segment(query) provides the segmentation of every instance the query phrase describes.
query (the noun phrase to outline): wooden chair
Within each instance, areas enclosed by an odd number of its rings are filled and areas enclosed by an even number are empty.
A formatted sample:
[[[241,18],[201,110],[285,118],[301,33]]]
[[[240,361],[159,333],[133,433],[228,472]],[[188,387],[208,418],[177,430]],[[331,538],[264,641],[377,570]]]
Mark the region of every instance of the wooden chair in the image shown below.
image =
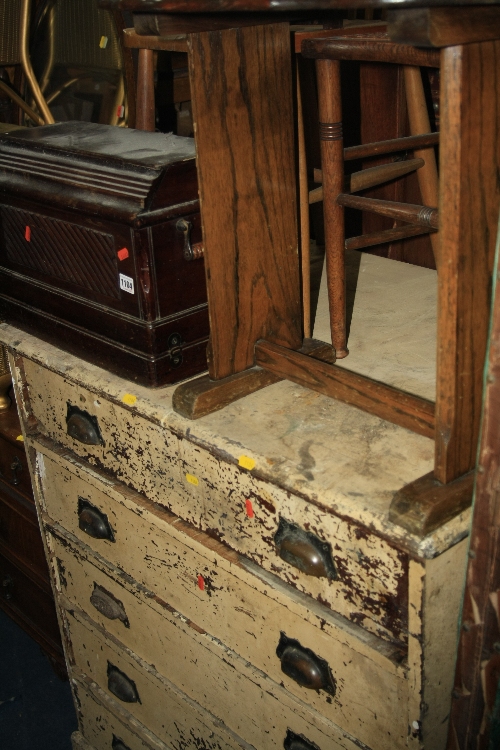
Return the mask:
[[[324,199],[325,248],[332,340],[338,359],[347,356],[345,298],[345,270],[344,255],[346,249],[359,249],[436,231],[438,226],[438,194],[436,162],[432,146],[438,142],[438,133],[431,134],[419,66],[439,67],[439,53],[432,50],[424,50],[392,43],[385,34],[372,34],[365,36],[335,36],[303,40],[301,53],[306,57],[316,59],[319,107],[322,171],[316,178],[322,182],[322,187],[312,192],[308,202]],[[343,149],[340,68],[340,60],[393,63],[404,66],[410,125],[412,137],[351,147]],[[357,192],[395,179],[418,169],[419,182],[423,199],[427,205],[412,205],[357,196]],[[345,240],[344,221],[344,206],[381,214],[406,223],[402,226]],[[346,179],[343,162],[399,153],[414,150],[414,158],[385,164],[356,172]],[[436,256],[438,246],[434,241],[433,248]]]
[[[126,28],[123,35],[124,47],[128,49],[138,49],[137,91],[136,102],[136,129],[151,131],[155,130],[154,67],[154,51],[187,52],[187,34],[176,34],[163,37],[159,36],[139,35],[131,28]]]

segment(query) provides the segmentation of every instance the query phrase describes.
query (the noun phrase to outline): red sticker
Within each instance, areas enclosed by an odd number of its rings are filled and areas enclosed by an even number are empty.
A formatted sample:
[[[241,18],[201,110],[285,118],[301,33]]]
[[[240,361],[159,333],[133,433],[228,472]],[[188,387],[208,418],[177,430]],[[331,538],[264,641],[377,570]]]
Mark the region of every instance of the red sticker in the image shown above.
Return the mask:
[[[254,517],[254,513],[251,500],[247,499],[245,502],[246,508],[246,513],[249,518],[253,518]]]
[[[123,246],[117,253],[117,255],[120,261],[122,261],[129,257],[129,252],[127,248]]]
[[[30,226],[27,225],[25,229],[25,240],[29,242],[31,239],[31,231]]]
[[[198,586],[201,591],[203,591],[205,587],[205,582],[203,577],[200,573],[198,576]]]
[[[124,112],[125,110],[124,105],[119,105],[117,108],[117,116],[118,118],[122,118],[124,116]]]

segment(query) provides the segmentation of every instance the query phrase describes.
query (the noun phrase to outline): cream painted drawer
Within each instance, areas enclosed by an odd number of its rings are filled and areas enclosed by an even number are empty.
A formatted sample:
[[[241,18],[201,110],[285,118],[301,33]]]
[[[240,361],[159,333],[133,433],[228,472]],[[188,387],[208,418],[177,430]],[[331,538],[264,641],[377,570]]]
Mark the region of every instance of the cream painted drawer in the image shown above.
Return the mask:
[[[387,737],[391,737],[395,748],[406,732],[407,698],[408,682],[389,664],[391,671],[387,671],[372,658],[380,655],[376,652],[363,655],[342,643],[342,630],[338,630],[339,641],[306,623],[302,625],[283,608],[280,618],[277,606],[275,612],[269,612],[269,597],[259,596],[241,581],[241,589],[247,589],[242,598],[247,613],[254,621],[263,620],[263,627],[236,633],[234,626],[217,629],[209,635],[205,634],[207,627],[200,611],[195,622],[183,618],[151,593],[129,581],[116,569],[93,557],[88,548],[81,547],[63,534],[49,536],[49,546],[56,562],[58,586],[72,605],[76,604],[94,620],[133,651],[197,700],[203,701],[201,697],[192,693],[193,687],[184,671],[180,654],[189,651],[197,663],[210,660],[217,669],[218,647],[213,647],[213,634],[220,640],[222,629],[228,638],[224,645],[233,647],[233,641],[243,645],[245,660],[251,659],[254,666],[265,670],[275,683],[281,683],[288,691],[367,744],[382,746]],[[331,694],[327,688],[319,691],[302,687],[289,675],[282,671],[276,648],[281,641],[285,666],[293,667],[298,648],[307,649],[300,658],[304,665],[303,674],[308,677],[308,669],[317,669],[318,662],[329,673],[325,660],[331,669]],[[237,613],[223,594],[218,600],[229,624]],[[211,650],[205,654],[203,648]]]
[[[240,660],[219,642],[212,645],[220,651],[213,662],[207,651],[204,659],[200,652],[189,649],[174,652],[178,665],[184,664],[185,673],[193,674],[196,684],[191,686],[193,693],[200,697],[207,711],[214,716],[213,722],[229,735],[230,729],[256,750],[282,750],[284,741],[289,731],[307,738],[321,750],[354,750],[359,744],[333,724],[293,699],[285,690]],[[123,705],[133,715],[161,739],[167,741],[172,732],[167,728],[171,722],[176,720],[177,709],[169,703],[172,690],[181,695],[180,688],[128,649],[79,610],[71,607],[65,614],[75,666]],[[199,701],[191,696],[185,696],[195,710],[201,710]],[[398,747],[392,740],[377,749]],[[233,745],[222,746],[238,747],[235,737]]]
[[[109,470],[125,483],[199,528],[209,532],[300,591],[313,597],[357,624],[385,639],[406,644],[408,620],[406,593],[408,585],[408,556],[386,540],[360,526],[333,515],[319,505],[305,500],[261,479],[225,456],[216,456],[186,439],[179,439],[173,431],[147,420],[133,409],[101,398],[87,389],[28,360],[24,360],[24,374],[31,411],[42,433],[66,446],[93,465]],[[285,523],[296,525],[319,539],[319,544],[330,546],[334,578],[309,576],[278,555],[275,536]],[[82,409],[97,423],[103,444],[87,445],[67,434],[67,418],[74,408]]]
[[[76,673],[72,677],[72,685],[76,700],[80,730],[86,740],[94,750],[170,750],[170,748],[154,736],[125,710],[112,701],[105,692],[99,689],[97,685],[83,675]],[[75,678],[77,674],[80,679]]]

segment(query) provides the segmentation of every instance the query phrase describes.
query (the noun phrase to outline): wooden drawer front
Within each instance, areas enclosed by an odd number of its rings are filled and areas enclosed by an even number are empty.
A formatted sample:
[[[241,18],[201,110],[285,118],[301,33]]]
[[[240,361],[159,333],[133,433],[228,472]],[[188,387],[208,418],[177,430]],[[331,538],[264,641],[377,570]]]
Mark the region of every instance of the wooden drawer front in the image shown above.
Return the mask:
[[[73,676],[72,680],[74,692],[77,700],[79,725],[85,739],[95,750],[113,750],[113,742],[120,741],[127,750],[169,750],[167,746],[155,737],[126,711],[121,710],[105,693],[89,680],[84,679],[80,682]],[[114,715],[113,708],[118,709],[120,718]]]
[[[270,667],[269,673],[272,679],[362,741],[382,743],[387,736],[392,736],[396,747],[398,740],[398,728],[402,738],[406,727],[405,714],[407,710],[407,681],[394,676],[339,642],[319,635],[311,626],[308,641],[305,627],[298,634],[288,619],[268,632],[261,632],[259,642],[249,633],[240,633],[240,639],[246,640],[246,652],[253,656],[252,649],[258,652],[258,658],[252,660],[257,667],[262,660]],[[142,588],[126,584],[116,569],[90,564],[93,560],[86,561],[88,550],[77,548],[66,539],[52,538],[61,589],[70,602],[84,609],[89,616],[133,651],[197,700],[203,701],[199,694],[193,694],[193,685],[185,682],[183,660],[172,664],[172,656],[190,652],[194,662],[201,663],[210,659],[216,669],[217,648],[205,656],[205,649],[212,645],[213,638],[205,634],[206,625],[203,620],[187,621]],[[305,649],[306,659],[313,653],[328,664],[326,670],[331,669],[333,691],[328,693],[328,687],[319,691],[302,687],[281,670],[281,662],[277,655],[277,646],[284,643],[282,633]],[[227,619],[232,618],[233,612],[222,600]],[[251,614],[256,620],[261,613],[255,608]],[[252,598],[249,590],[247,600]],[[235,658],[236,665],[242,661]]]
[[[4,482],[18,491],[31,500],[32,496],[31,480],[27,464],[25,452],[23,444],[15,445],[0,435],[0,480]]]
[[[26,626],[26,630],[36,633],[37,639],[48,643],[55,651],[60,651],[60,636],[54,602],[51,594],[38,586],[9,560],[0,554],[0,600],[2,608],[11,613],[14,619]]]
[[[71,608],[66,614],[76,668],[85,673],[107,692],[113,692],[108,681],[123,683],[122,676],[115,674],[118,669],[128,680],[126,708],[141,722],[161,739],[171,743],[166,726],[171,714],[166,686],[171,686],[188,694],[186,700],[199,707],[201,703],[212,716],[257,750],[282,749],[288,729],[307,738],[322,750],[359,747],[337,727],[313,711],[309,711],[299,702],[293,700],[286,691],[237,657],[219,642],[212,640],[201,646],[192,639],[181,638],[174,632],[163,643],[158,640],[156,647],[156,656],[163,648],[167,649],[169,670],[179,677],[180,685],[158,673],[154,666],[148,664],[95,624],[79,610]],[[403,747],[404,742],[395,743],[393,736],[387,748]]]
[[[408,556],[367,530],[338,518],[299,498],[255,477],[240,467],[220,460],[186,440],[181,441],[170,432],[136,415],[133,420],[128,409],[99,399],[96,395],[25,359],[25,377],[30,389],[32,409],[43,433],[68,447],[92,464],[106,468],[127,484],[196,526],[209,531],[294,587],[318,600],[364,628],[382,637],[405,644],[407,640],[407,608]],[[277,555],[275,540],[281,519],[313,533],[322,543],[331,544],[336,580],[307,575]],[[97,418],[104,445],[89,446],[71,438],[66,431],[68,404],[77,406]],[[43,398],[37,395],[43,386]]]
[[[40,531],[34,507],[21,500],[16,500],[9,496],[0,496],[0,548],[7,556],[31,570],[33,574],[49,582],[49,575]]]

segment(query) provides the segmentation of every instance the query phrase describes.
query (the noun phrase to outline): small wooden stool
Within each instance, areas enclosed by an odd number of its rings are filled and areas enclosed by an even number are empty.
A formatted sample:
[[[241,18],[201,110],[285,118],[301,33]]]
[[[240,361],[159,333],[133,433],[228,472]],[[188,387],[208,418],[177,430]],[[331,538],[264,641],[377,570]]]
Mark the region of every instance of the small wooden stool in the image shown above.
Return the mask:
[[[345,297],[345,271],[344,256],[345,248],[357,249],[434,231],[438,225],[437,200],[437,173],[433,148],[424,148],[438,143],[438,134],[428,132],[410,139],[406,138],[343,149],[340,67],[340,60],[392,63],[405,66],[407,87],[412,86],[407,93],[412,131],[420,129],[422,118],[421,111],[426,109],[418,66],[439,67],[439,52],[393,44],[385,34],[350,37],[346,36],[304,40],[301,53],[306,57],[316,59],[318,86],[322,167],[322,194],[324,209],[326,265],[330,306],[332,341],[338,359],[347,356]],[[418,206],[353,196],[354,193],[420,169],[425,170],[423,179],[419,180],[423,196],[430,202],[430,206]],[[344,223],[344,206],[370,211],[407,222],[405,226],[345,240]],[[415,159],[390,163],[357,172],[346,181],[343,161],[401,152],[416,149]]]
[[[165,37],[155,36],[138,35],[133,28],[126,28],[123,33],[123,41],[126,48],[139,50],[137,81],[136,116],[136,129],[150,131],[155,131],[154,69],[154,51],[187,52],[187,34],[170,35]]]

